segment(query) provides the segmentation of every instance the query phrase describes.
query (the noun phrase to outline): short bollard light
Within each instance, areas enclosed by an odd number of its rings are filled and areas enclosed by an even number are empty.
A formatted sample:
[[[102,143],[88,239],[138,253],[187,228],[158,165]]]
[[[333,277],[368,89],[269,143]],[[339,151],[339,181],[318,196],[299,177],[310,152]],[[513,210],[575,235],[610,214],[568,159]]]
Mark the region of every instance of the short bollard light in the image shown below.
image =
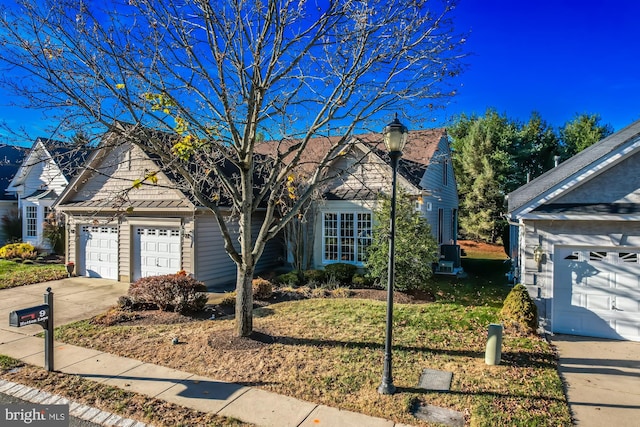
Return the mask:
[[[485,356],[485,363],[488,365],[499,365],[501,360],[501,354],[502,334],[503,328],[501,324],[490,324],[488,328],[488,335]]]

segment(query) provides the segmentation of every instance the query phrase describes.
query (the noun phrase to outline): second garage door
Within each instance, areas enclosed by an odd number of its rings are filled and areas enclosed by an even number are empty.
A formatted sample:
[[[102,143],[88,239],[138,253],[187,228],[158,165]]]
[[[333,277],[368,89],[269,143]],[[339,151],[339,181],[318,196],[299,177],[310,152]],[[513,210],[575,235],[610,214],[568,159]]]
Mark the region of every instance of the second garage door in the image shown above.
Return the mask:
[[[554,282],[552,328],[554,332],[605,338],[640,341],[640,250],[634,249],[577,247],[578,248],[563,247],[555,250],[554,265]]]
[[[134,280],[143,277],[178,273],[181,268],[180,233],[178,228],[162,228],[136,227],[134,231]]]
[[[117,227],[103,226],[92,226],[86,225],[81,227],[78,275],[99,278],[118,279],[118,231]]]

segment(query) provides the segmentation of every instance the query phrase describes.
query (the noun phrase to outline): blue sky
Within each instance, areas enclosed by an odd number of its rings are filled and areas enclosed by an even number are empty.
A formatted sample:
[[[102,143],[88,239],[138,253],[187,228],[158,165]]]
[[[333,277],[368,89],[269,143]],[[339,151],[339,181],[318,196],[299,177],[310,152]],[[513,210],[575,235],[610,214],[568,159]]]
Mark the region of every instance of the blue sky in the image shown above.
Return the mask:
[[[640,1],[634,0],[461,0],[455,12],[457,29],[470,32],[466,48],[472,55],[467,59],[468,67],[460,79],[459,93],[447,108],[440,122],[446,124],[446,120],[462,112],[483,114],[488,106],[510,117],[525,121],[534,109],[553,126],[560,126],[574,117],[576,113],[599,113],[603,123],[610,123],[616,131],[640,118],[640,49],[637,20],[640,15]]]
[[[461,0],[455,12],[455,25],[459,31],[469,33],[466,48],[470,55],[465,61],[467,65],[466,71],[455,83],[459,92],[431,126],[446,126],[457,115],[462,113],[482,115],[489,106],[514,119],[526,121],[534,109],[553,126],[557,127],[570,120],[578,113],[599,113],[603,123],[610,123],[616,131],[640,118],[640,53],[637,20],[640,15],[640,0],[616,0],[604,1],[582,0]],[[0,119],[13,126],[23,125],[28,129],[31,137],[44,136],[47,122],[38,111],[18,109],[7,105],[12,98],[0,89]],[[29,140],[22,145],[32,145]]]

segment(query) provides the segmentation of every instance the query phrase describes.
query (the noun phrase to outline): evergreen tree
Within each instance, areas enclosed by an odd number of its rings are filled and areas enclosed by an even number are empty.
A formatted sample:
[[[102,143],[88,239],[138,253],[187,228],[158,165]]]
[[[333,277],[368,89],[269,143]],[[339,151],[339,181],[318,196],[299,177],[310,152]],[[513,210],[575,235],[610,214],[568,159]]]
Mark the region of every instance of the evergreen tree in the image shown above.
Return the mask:
[[[611,125],[607,124],[600,124],[601,117],[597,114],[581,114],[575,116],[573,120],[566,123],[560,130],[560,135],[563,150],[561,159],[565,160],[597,142],[613,133],[613,129]]]
[[[506,117],[491,109],[486,112],[484,117],[463,115],[457,123],[448,131],[453,139],[453,164],[457,179],[460,202],[460,225],[465,235],[470,238],[494,242],[499,238],[501,227],[500,222],[504,207],[505,185],[512,176],[509,172],[515,170],[509,150],[517,139],[518,133],[517,125]]]
[[[395,265],[395,273],[394,288],[398,290],[408,290],[424,288],[428,279],[433,275],[432,264],[438,260],[438,247],[427,220],[415,209],[414,202],[410,196],[400,188],[398,188],[396,207]],[[385,284],[388,276],[389,242],[391,201],[389,196],[383,195],[380,199],[379,209],[374,212],[376,223],[373,230],[373,240],[371,245],[368,249],[366,266],[370,276]]]

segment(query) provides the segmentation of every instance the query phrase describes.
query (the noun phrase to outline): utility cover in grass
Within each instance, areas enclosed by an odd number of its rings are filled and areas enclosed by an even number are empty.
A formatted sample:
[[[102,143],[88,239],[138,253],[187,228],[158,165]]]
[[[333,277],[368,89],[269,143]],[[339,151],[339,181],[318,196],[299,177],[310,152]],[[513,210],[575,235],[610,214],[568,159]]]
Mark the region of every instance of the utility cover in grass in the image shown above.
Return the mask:
[[[430,405],[418,405],[412,414],[417,418],[432,423],[437,423],[446,425],[452,427],[464,427],[465,423],[464,413]]]
[[[429,369],[424,369],[419,380],[418,387],[428,390],[437,391],[449,391],[450,389],[452,378],[452,373],[444,371]]]

